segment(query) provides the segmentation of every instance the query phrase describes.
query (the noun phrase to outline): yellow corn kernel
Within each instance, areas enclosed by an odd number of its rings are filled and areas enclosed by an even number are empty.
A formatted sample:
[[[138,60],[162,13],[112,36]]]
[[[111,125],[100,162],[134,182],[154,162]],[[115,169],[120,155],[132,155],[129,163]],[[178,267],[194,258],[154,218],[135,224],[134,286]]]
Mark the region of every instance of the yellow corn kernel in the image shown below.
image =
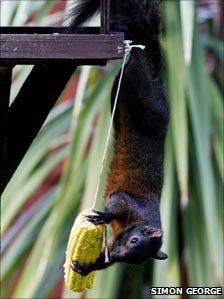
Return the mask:
[[[92,288],[93,283],[95,275],[95,272],[91,272],[90,274],[85,277],[73,271],[70,265],[72,260],[87,264],[95,261],[100,255],[103,239],[103,235],[104,225],[95,225],[88,221],[85,216],[92,213],[92,209],[87,209],[80,214],[76,219],[72,228],[69,239],[66,254],[66,260],[64,266],[64,278],[66,286],[71,290],[77,292],[81,292],[88,288]]]

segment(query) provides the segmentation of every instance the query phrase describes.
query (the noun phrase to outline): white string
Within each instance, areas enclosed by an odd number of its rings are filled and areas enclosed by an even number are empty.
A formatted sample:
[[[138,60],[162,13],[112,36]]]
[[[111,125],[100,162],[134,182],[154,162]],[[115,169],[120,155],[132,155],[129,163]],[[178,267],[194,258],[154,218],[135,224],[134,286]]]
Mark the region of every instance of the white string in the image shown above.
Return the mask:
[[[96,204],[98,192],[99,192],[99,188],[102,175],[104,167],[106,156],[109,144],[111,132],[113,126],[113,122],[116,109],[122,80],[125,66],[127,59],[129,53],[131,52],[132,48],[139,48],[143,50],[145,49],[145,46],[141,45],[129,45],[133,42],[129,40],[125,40],[124,42],[125,48],[125,54],[123,60],[122,66],[118,83],[117,91],[116,94],[110,123],[107,135],[107,137],[103,154],[102,162],[100,172],[98,179],[97,185],[93,200],[93,204],[92,207],[94,208]]]
[[[102,162],[98,179],[96,190],[94,195],[92,208],[94,208],[96,204],[98,192],[99,192],[99,188],[102,175],[105,163],[106,156],[109,144],[111,132],[113,125],[114,116],[116,111],[117,104],[120,90],[122,80],[125,66],[129,54],[133,48],[139,48],[143,50],[145,49],[145,46],[141,45],[131,45],[132,41],[128,40],[125,40],[124,43],[125,48],[124,49],[125,54],[124,56],[120,74],[114,104],[109,127],[107,135],[107,137],[103,154]],[[107,244],[107,227],[105,227],[104,245],[105,247],[105,263],[109,263],[109,256]]]
[[[104,241],[105,255],[105,263],[109,263],[110,259],[109,258],[109,252],[107,244],[107,226],[105,226],[104,235]]]

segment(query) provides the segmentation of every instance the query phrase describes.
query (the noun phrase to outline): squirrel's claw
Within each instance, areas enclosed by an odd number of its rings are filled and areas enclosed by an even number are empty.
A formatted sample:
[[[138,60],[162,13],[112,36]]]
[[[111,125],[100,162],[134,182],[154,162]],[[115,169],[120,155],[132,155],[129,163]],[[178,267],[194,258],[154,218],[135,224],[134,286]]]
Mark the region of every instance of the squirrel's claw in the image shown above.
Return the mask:
[[[110,223],[113,219],[113,215],[111,213],[107,212],[103,212],[95,210],[92,211],[94,212],[86,216],[87,220],[96,225],[99,224],[103,224]]]
[[[90,273],[87,265],[84,264],[77,261],[73,261],[72,259],[71,264],[72,265],[70,265],[73,271],[74,271],[79,274],[83,276],[87,276]]]
[[[106,217],[106,213],[99,211],[93,210],[93,213],[86,216],[87,220],[94,224],[103,224],[107,223],[108,218]]]

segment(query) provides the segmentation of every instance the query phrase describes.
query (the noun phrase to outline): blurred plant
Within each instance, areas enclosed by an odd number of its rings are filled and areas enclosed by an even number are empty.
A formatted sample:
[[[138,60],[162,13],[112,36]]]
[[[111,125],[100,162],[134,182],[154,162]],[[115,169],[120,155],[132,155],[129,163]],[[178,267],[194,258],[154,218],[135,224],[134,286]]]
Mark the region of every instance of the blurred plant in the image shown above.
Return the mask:
[[[222,284],[223,220],[222,188],[223,184],[223,100],[221,94],[222,78],[214,79],[206,56],[208,48],[223,67],[223,44],[208,30],[200,35],[193,1],[164,1],[165,32],[163,39],[166,66],[164,75],[171,108],[171,120],[166,147],[165,182],[161,206],[164,235],[164,250],[169,254],[169,259],[163,262],[147,262],[141,266],[117,265],[98,273],[93,289],[86,294],[87,298],[122,298],[130,294],[128,298],[148,297],[149,286],[214,286]],[[44,125],[3,194],[2,203],[2,263],[1,267],[2,287],[1,298],[80,298],[79,294],[73,294],[63,287],[63,266],[66,244],[72,224],[79,210],[90,206],[95,189],[110,116],[110,92],[113,79],[118,71],[120,63],[117,63],[105,73],[96,68],[84,67],[71,78],[59,101]],[[28,21],[32,15],[32,21],[43,25],[49,22],[47,14],[56,2],[49,1],[27,1],[3,1],[4,20],[5,24],[18,25]],[[15,70],[11,96],[13,100],[28,74],[31,68],[18,66]],[[51,13],[51,22],[58,23],[62,14],[57,12],[55,20]],[[102,208],[103,188],[102,183],[98,207]],[[77,85],[74,106],[72,101],[74,91],[72,85]]]

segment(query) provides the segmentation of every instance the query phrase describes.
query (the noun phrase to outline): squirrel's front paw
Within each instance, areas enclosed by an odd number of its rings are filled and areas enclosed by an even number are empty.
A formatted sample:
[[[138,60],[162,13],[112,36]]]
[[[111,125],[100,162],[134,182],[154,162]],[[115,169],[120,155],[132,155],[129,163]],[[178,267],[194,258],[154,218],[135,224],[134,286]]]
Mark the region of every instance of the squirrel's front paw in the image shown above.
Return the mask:
[[[110,213],[106,212],[96,211],[98,210],[92,210],[94,211],[90,214],[86,216],[87,220],[96,225],[99,224],[104,224],[109,223],[111,222],[113,217],[112,216]]]
[[[79,274],[83,276],[86,276],[91,272],[88,266],[89,265],[86,265],[77,261],[72,261],[70,267],[71,265],[72,270]]]

